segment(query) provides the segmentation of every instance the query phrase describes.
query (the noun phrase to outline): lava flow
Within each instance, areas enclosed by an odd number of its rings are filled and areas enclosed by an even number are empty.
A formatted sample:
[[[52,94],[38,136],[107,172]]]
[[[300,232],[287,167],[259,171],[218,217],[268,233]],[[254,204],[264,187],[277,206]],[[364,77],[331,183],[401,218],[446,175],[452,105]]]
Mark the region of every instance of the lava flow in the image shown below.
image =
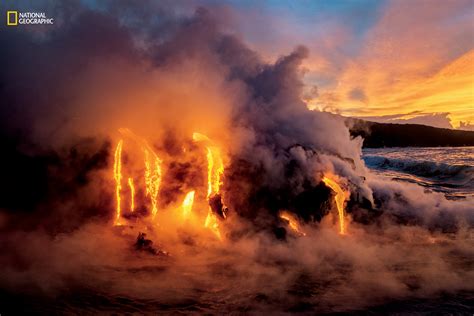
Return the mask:
[[[147,141],[141,138],[135,134],[127,128],[120,128],[119,131],[121,134],[132,140],[140,146],[144,153],[145,175],[144,173],[145,179],[146,195],[150,198],[151,206],[151,216],[153,220],[156,215],[158,210],[157,203],[157,199],[161,184],[162,176],[162,161],[157,155]],[[132,200],[135,191],[134,187],[133,190],[131,188]]]
[[[344,207],[344,203],[346,199],[346,194],[342,189],[337,182],[327,176],[324,176],[322,180],[322,181],[336,193],[335,199],[336,205],[338,212],[340,231],[339,229],[340,234],[344,235],[346,232],[345,214]]]
[[[160,188],[162,176],[161,166],[162,162],[160,158],[156,154],[146,141],[142,139],[127,129],[122,128],[118,131],[124,136],[131,140],[140,146],[143,151],[144,157],[144,164],[145,170],[144,175],[146,195],[150,199],[151,209],[151,216],[154,220],[158,209],[157,204],[157,199]],[[120,139],[116,147],[114,157],[114,164],[113,173],[115,182],[116,200],[116,213],[114,225],[121,225],[122,209],[122,198],[121,196],[123,172],[124,172],[122,164],[122,151],[124,140]],[[135,196],[136,190],[133,177],[127,177],[127,181],[129,189],[130,212],[134,213],[136,206]],[[125,167],[125,175],[131,171]]]
[[[115,152],[114,159],[114,167],[113,171],[114,177],[116,184],[116,210],[115,225],[120,225],[121,209],[121,188],[122,170],[121,157],[123,142],[123,140],[120,140],[117,145]]]
[[[134,202],[135,196],[135,189],[134,185],[133,178],[128,178],[128,183],[130,190],[130,211],[133,212],[134,212],[135,208],[135,200]]]
[[[286,211],[281,211],[279,215],[280,218],[288,222],[289,227],[296,233],[299,235],[306,236],[306,233],[305,233],[301,230],[299,226],[298,221],[293,215]]]
[[[182,206],[182,212],[183,218],[187,218],[190,214],[193,206],[195,191],[191,191],[187,193],[183,201]]]
[[[223,162],[221,157],[219,148],[209,145],[205,147],[207,151],[208,171],[208,188],[207,197],[208,203],[215,196],[220,193],[220,186],[222,185],[221,178],[224,171]],[[205,222],[204,226],[212,230],[216,236],[220,239],[222,239],[221,233],[220,233],[218,220],[216,215],[215,215],[212,210],[210,206],[208,212]],[[210,139],[206,136],[202,134],[194,132],[193,135],[193,141],[204,141],[210,144]],[[225,212],[222,212],[222,215],[225,219],[226,215]]]
[[[146,193],[150,198],[152,206],[152,219],[154,219],[156,215],[157,211],[157,198],[160,187],[162,175],[161,171],[161,167],[162,161],[147,144],[143,148],[145,156],[145,173]]]
[[[222,159],[219,148],[215,146],[207,136],[197,133],[193,133],[193,140],[205,142],[206,153],[208,165],[207,172],[207,192],[206,199],[208,203],[208,212],[204,222],[204,227],[210,229],[221,241],[222,237],[219,227],[218,216],[226,218],[225,208],[222,203],[222,198],[220,190],[224,168]],[[154,220],[158,211],[158,192],[159,194],[162,178],[162,161],[146,141],[136,135],[128,129],[119,129],[120,133],[124,136],[132,140],[143,150],[144,158],[144,178],[146,197],[149,198],[151,219]],[[122,215],[121,204],[121,196],[123,172],[130,173],[129,167],[123,169],[121,158],[123,145],[124,141],[121,139],[118,143],[115,151],[114,164],[114,177],[116,184],[116,198],[117,208],[116,212],[115,225],[120,225]],[[194,190],[187,193],[181,205],[183,219],[189,218],[193,207],[195,195]],[[136,207],[135,202],[135,192],[136,190],[133,177],[127,177],[129,189],[130,212],[134,212]]]

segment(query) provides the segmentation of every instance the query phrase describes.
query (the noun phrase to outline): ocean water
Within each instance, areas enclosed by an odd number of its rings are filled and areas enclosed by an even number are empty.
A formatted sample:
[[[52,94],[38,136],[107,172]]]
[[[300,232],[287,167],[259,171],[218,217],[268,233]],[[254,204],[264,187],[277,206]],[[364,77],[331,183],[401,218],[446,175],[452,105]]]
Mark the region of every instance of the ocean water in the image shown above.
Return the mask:
[[[450,147],[420,148],[410,147],[408,148],[372,148],[363,150],[363,158],[367,166],[376,173],[390,178],[396,181],[403,181],[415,183],[424,187],[428,190],[444,193],[448,199],[461,199],[474,196],[474,147]]]

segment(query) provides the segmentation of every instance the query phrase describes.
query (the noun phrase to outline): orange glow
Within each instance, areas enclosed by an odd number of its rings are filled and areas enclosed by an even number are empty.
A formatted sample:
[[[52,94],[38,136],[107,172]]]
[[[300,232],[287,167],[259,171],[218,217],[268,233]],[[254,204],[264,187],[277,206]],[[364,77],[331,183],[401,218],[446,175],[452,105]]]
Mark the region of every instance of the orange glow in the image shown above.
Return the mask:
[[[121,194],[120,196],[121,188],[122,170],[121,157],[123,142],[123,140],[120,140],[117,145],[114,156],[114,167],[113,171],[114,177],[116,184],[116,215],[114,224],[116,225],[120,225],[121,207]]]
[[[224,172],[224,168],[222,159],[219,148],[215,146],[212,146],[211,140],[206,136],[202,134],[194,132],[193,135],[193,141],[202,141],[207,143],[206,150],[207,150],[208,172],[208,188],[207,197],[208,201],[214,195],[219,193],[222,182],[221,178]],[[209,208],[208,214],[205,223],[205,227],[210,228],[216,235],[220,239],[222,239],[221,235],[219,231],[219,227],[217,217],[213,214],[211,209]]]
[[[140,146],[144,154],[145,178],[146,196],[150,198],[152,219],[154,219],[157,212],[157,199],[160,188],[162,176],[162,171],[161,169],[162,161],[156,154],[146,141],[134,134],[133,132],[126,128],[119,128],[120,133]],[[122,165],[121,158],[123,143],[122,138],[119,142],[115,151],[114,162],[114,178],[116,182],[116,197],[117,205],[115,225],[120,225],[121,209],[121,195]],[[135,185],[132,177],[127,178],[130,191],[130,211],[135,212]]]
[[[208,213],[205,219],[203,226],[208,229],[220,240],[222,240],[222,235],[219,228],[219,219],[211,208],[211,199],[217,198],[221,198],[220,188],[222,184],[222,177],[224,170],[223,161],[218,147],[214,145],[208,137],[194,132],[193,140],[205,142],[206,156],[208,164],[207,172],[208,174],[207,193],[206,197],[209,204],[208,209]],[[157,200],[161,185],[162,179],[162,161],[147,142],[129,130],[124,128],[119,130],[121,134],[136,143],[143,152],[145,195],[150,202],[151,206],[151,219],[155,219],[158,209],[158,202]],[[114,160],[114,177],[116,184],[116,199],[117,207],[115,221],[115,225],[121,225],[122,215],[121,204],[122,184],[122,180],[125,176],[129,187],[130,201],[130,211],[135,212],[135,197],[136,189],[133,176],[132,178],[126,174],[132,171],[128,169],[132,165],[127,163],[127,169],[124,170],[122,164],[122,152],[124,141],[121,139],[118,143],[115,151]],[[187,193],[181,205],[183,220],[190,217],[194,203],[195,193],[194,190]],[[226,217],[224,210],[222,216]]]
[[[215,146],[210,145],[211,141],[208,137],[202,134],[194,132],[193,135],[193,141],[203,141],[209,144],[206,148],[207,152],[208,168],[208,189],[207,196],[208,198],[215,194],[219,193],[221,184],[222,186],[221,178],[224,171],[224,167],[219,148]]]
[[[223,163],[221,158],[220,151],[215,147],[207,147],[207,156],[209,165],[208,180],[208,196],[209,198],[212,194],[216,194],[220,192],[220,186],[222,185],[221,178],[224,171]]]
[[[298,221],[292,214],[286,211],[281,211],[279,215],[280,218],[288,222],[289,227],[296,233],[303,236],[306,236],[306,233],[305,233],[300,229]]]
[[[399,72],[400,65],[406,62],[398,62],[393,59],[377,59],[369,58],[364,62],[353,64],[345,70],[336,87],[321,90],[317,97],[307,100],[307,108],[339,113],[346,116],[381,116],[394,115],[399,119],[404,120],[419,116],[437,113],[448,113],[453,127],[459,127],[462,122],[474,124],[474,112],[472,108],[474,97],[474,48],[462,55],[446,63],[436,71],[425,70],[429,75],[418,72],[422,67],[420,58],[413,60],[409,69],[403,72]],[[361,97],[357,99],[349,96],[354,91],[361,91]]]
[[[145,156],[145,177],[146,191],[146,195],[150,197],[150,201],[152,205],[152,219],[154,219],[156,215],[157,211],[157,198],[161,183],[162,175],[161,166],[162,162],[159,158],[149,146],[144,146],[143,149]]]
[[[194,132],[192,136],[194,141],[205,141],[210,142],[210,140],[207,136],[197,132]]]
[[[216,216],[212,212],[210,209],[206,218],[204,226],[207,228],[208,228],[216,235],[219,240],[222,240],[222,237],[219,228],[219,224]]]
[[[195,191],[191,191],[187,193],[184,200],[183,199],[182,208],[182,213],[184,218],[186,218],[190,215],[193,205],[195,193]]]
[[[128,178],[128,183],[130,190],[130,211],[133,212],[134,212],[135,207],[134,203],[135,195],[135,190],[133,180],[133,178]]]
[[[322,180],[322,181],[336,193],[335,200],[338,212],[339,220],[340,232],[343,236],[346,232],[345,214],[344,207],[344,203],[346,199],[346,194],[335,180],[332,179],[327,176],[324,176]]]

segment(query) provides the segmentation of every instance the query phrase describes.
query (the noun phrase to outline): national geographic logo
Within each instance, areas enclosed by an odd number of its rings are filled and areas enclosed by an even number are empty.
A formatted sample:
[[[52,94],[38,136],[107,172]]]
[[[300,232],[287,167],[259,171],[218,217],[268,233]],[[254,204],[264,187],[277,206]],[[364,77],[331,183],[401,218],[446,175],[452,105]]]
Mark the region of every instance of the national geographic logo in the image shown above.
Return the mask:
[[[28,12],[10,11],[6,11],[6,22],[7,26],[30,25],[50,25],[54,24],[54,18],[48,17],[45,12]]]

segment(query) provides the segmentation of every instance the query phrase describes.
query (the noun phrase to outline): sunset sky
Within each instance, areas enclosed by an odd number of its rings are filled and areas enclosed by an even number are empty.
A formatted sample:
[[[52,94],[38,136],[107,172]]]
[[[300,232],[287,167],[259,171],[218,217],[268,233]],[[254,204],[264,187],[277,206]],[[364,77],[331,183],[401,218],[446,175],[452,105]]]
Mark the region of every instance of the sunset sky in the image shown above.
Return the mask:
[[[301,44],[309,48],[310,55],[305,64],[306,99],[309,107],[339,113],[343,115],[365,117],[376,120],[398,122],[408,119],[412,122],[437,126],[474,129],[474,4],[472,0],[427,1],[417,0],[378,1],[367,0],[337,1],[236,1],[226,2],[235,17],[230,28],[241,33],[243,38],[265,57],[271,60]]]
[[[200,5],[215,11],[226,31],[236,35],[269,62],[289,53],[299,45],[309,48],[309,56],[304,63],[305,100],[309,108],[385,122],[413,122],[441,127],[470,129],[474,131],[474,0],[305,0],[293,1],[271,0],[263,1],[241,0],[187,0],[183,1],[144,1],[148,13],[164,5],[174,8],[175,15],[190,16]],[[92,0],[79,1],[93,10],[111,10],[112,2]],[[39,1],[38,8],[52,6],[53,1]],[[24,8],[31,8],[32,2],[24,2]],[[118,15],[127,20],[127,12]]]

